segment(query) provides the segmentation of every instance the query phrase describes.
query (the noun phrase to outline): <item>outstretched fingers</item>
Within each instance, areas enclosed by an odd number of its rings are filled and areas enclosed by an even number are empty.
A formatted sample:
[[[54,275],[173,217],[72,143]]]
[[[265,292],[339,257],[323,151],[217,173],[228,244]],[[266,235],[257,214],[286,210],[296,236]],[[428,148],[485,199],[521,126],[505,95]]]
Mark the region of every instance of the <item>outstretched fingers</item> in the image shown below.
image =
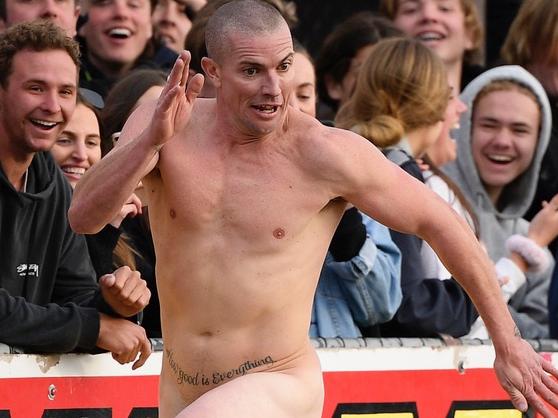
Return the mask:
[[[190,104],[197,98],[201,91],[204,83],[204,76],[198,73],[194,75],[190,81],[189,81],[187,89],[185,93],[187,99]]]

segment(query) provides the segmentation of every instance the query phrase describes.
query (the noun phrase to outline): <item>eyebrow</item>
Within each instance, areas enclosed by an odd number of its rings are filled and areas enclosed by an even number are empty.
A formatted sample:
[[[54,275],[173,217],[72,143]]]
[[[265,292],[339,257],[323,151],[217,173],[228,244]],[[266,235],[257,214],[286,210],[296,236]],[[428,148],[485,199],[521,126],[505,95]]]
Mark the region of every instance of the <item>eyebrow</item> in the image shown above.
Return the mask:
[[[240,62],[240,66],[244,66],[246,65],[258,67],[262,67],[264,66],[263,64],[259,62],[251,61],[248,59],[247,59]],[[287,54],[284,58],[279,61],[281,63],[282,63],[289,59],[294,57],[294,52],[290,52],[292,53]]]
[[[305,83],[298,85],[297,88],[314,87],[314,84],[310,82],[305,82]]]

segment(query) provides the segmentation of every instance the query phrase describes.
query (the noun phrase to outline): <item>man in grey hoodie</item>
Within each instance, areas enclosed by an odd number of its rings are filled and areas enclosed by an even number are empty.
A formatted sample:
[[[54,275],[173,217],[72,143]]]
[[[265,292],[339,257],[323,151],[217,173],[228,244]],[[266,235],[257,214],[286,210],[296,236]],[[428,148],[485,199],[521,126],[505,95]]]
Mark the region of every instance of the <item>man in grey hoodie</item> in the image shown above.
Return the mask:
[[[480,237],[491,259],[495,262],[509,253],[517,253],[526,265],[526,278],[509,302],[509,309],[522,335],[527,338],[548,338],[548,309],[547,302],[551,268],[551,263],[547,255],[546,245],[556,236],[557,230],[552,222],[534,222],[530,224],[522,218],[533,200],[543,155],[548,144],[551,126],[551,115],[548,99],[540,83],[524,69],[518,66],[502,66],[487,71],[471,82],[460,96],[469,109],[462,114],[457,140],[458,148],[456,161],[446,165],[445,170],[459,186],[472,205],[479,221]]]

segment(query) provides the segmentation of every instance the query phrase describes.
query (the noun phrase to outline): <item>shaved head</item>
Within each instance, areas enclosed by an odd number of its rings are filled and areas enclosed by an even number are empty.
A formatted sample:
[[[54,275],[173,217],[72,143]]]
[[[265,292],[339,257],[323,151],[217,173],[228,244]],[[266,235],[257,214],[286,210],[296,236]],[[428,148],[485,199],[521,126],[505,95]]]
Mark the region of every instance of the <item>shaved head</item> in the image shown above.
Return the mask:
[[[228,49],[231,35],[238,34],[254,36],[272,33],[283,25],[288,29],[288,25],[277,9],[267,3],[257,0],[234,0],[220,7],[210,18],[207,24],[205,35],[206,48],[209,57],[217,62],[221,62],[221,58]]]

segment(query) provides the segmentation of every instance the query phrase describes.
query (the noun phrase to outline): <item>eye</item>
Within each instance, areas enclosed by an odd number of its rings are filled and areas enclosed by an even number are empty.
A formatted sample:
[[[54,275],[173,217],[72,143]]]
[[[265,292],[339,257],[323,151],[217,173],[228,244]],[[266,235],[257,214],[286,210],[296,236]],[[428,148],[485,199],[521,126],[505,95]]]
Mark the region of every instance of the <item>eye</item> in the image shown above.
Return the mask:
[[[30,85],[28,89],[33,92],[38,93],[39,93],[43,92],[43,88],[39,85]]]
[[[65,146],[71,145],[72,141],[69,137],[61,136],[56,140],[56,144],[58,145]]]
[[[291,63],[290,61],[286,61],[286,62],[281,63],[278,68],[279,71],[284,72],[288,71],[291,65]]]
[[[257,73],[257,69],[253,67],[251,67],[243,70],[243,73],[248,76],[251,77],[256,75]]]
[[[92,148],[96,148],[100,146],[100,139],[98,138],[90,138],[86,140],[86,143],[87,147]]]

